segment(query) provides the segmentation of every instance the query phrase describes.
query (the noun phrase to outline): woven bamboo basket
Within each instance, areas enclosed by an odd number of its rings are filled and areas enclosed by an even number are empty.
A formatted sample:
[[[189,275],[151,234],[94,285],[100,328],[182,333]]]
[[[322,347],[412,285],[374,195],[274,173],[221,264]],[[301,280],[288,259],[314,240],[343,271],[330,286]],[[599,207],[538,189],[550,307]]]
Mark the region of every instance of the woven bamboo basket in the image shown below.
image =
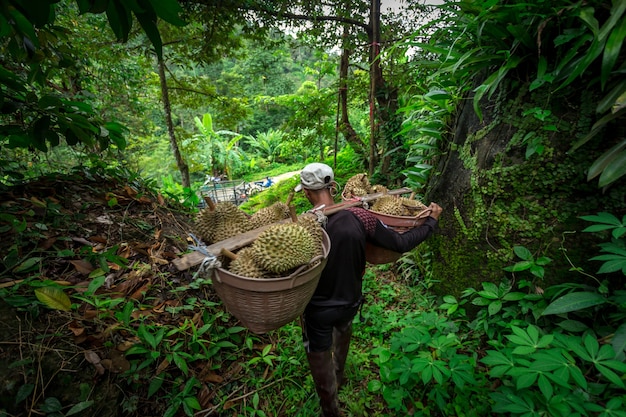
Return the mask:
[[[222,268],[215,269],[212,278],[213,285],[225,308],[253,333],[262,334],[281,327],[299,317],[312,297],[326,263],[330,247],[330,239],[324,230],[323,237],[323,255],[314,258],[310,264],[302,266],[289,276],[267,279],[256,279],[236,275]]]
[[[372,210],[367,210],[379,219],[384,224],[388,227],[400,233],[403,233],[411,229],[422,225],[431,212],[431,209],[425,209],[412,216],[397,216],[380,213]],[[383,264],[395,262],[402,256],[402,254],[391,250],[374,245],[368,242],[366,245],[366,261],[372,264]]]

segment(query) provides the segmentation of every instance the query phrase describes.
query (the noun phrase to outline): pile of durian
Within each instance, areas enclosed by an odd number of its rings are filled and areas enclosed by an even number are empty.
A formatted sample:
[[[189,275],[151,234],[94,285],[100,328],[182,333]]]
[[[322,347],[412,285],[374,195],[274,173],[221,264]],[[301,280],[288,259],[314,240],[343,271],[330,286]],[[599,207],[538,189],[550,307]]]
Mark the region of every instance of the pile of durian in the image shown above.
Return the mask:
[[[366,173],[361,173],[353,176],[347,181],[342,194],[344,199],[348,199],[358,197],[362,197],[373,194],[380,193],[385,194],[375,200],[369,207],[370,210],[383,214],[398,216],[413,216],[427,208],[423,203],[411,197],[402,197],[398,195],[386,195],[388,190],[385,186],[377,184],[372,186]]]
[[[222,254],[231,260],[226,269],[231,273],[244,277],[262,279],[288,276],[303,265],[316,266],[316,262],[320,262],[323,254],[323,234],[321,226],[316,216],[304,214],[297,217],[297,221],[284,223],[273,224],[262,232],[251,245],[241,248],[236,254],[222,249]],[[321,257],[317,261],[311,262],[317,257]]]
[[[287,276],[303,265],[315,266],[314,259],[323,254],[323,232],[316,215],[306,213],[295,217],[288,204],[279,202],[259,210],[250,216],[232,203],[218,202],[201,211],[196,218],[196,231],[206,244],[213,244],[253,229],[268,226],[254,240],[251,244],[240,249],[235,253],[222,247],[223,264],[230,273],[240,276],[261,279]],[[280,222],[289,218],[293,221]]]
[[[198,235],[206,245],[209,245],[229,238],[248,231],[286,219],[290,217],[290,211],[287,203],[277,202],[268,207],[262,208],[250,216],[233,203],[227,201],[214,203],[208,198],[209,206],[198,213],[195,223],[195,229]]]
[[[419,212],[427,208],[424,204],[417,200],[410,198],[393,195],[384,195],[379,198],[370,206],[370,210],[384,214],[396,216],[414,216]]]

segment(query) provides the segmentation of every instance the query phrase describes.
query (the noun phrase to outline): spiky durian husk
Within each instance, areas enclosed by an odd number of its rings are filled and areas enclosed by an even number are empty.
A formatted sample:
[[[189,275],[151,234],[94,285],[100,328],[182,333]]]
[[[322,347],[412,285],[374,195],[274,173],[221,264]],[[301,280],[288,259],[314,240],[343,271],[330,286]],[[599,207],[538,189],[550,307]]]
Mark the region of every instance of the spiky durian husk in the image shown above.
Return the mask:
[[[250,228],[254,229],[280,221],[289,218],[289,206],[286,204],[281,202],[277,202],[269,206],[261,209],[254,213],[250,218]]]
[[[401,203],[405,208],[407,215],[413,215],[420,211],[421,211],[427,208],[427,206],[420,201],[419,200],[411,199],[405,197],[401,197],[400,199]]]
[[[217,217],[215,229],[214,241],[217,242],[224,240],[236,235],[246,232],[250,229],[249,216],[233,203],[227,203],[222,206],[220,210],[216,207]]]
[[[285,223],[271,226],[260,234],[252,245],[253,251],[253,256],[256,263],[266,270],[279,274],[290,270],[301,265],[309,263],[316,253],[316,248],[315,239],[304,227],[294,223]]]
[[[200,211],[196,217],[195,224],[195,228],[199,238],[200,238],[207,244],[211,244],[214,240],[215,222],[216,218],[215,213],[213,210],[207,208]]]
[[[347,181],[344,187],[343,195],[347,198],[358,197],[364,196],[371,193],[372,191],[368,176],[364,173],[360,173],[353,176]]]
[[[385,195],[377,199],[371,207],[371,210],[384,214],[399,216],[406,215],[406,210],[401,201],[398,197],[389,195]]]
[[[311,234],[315,241],[315,256],[323,255],[323,233],[321,224],[318,220],[317,216],[311,213],[304,213],[298,216],[297,223],[305,228]]]
[[[244,212],[232,202],[217,202],[214,209],[205,209],[200,212],[196,219],[196,230],[202,239],[206,244],[211,244],[250,230],[250,227],[248,215]]]
[[[253,255],[253,251],[251,247],[243,247],[237,254],[236,259],[232,260],[227,269],[232,273],[240,276],[252,278],[264,278],[268,275],[254,260]]]
[[[372,191],[372,193],[386,193],[388,192],[388,188],[384,186],[379,184],[376,184],[371,187]]]

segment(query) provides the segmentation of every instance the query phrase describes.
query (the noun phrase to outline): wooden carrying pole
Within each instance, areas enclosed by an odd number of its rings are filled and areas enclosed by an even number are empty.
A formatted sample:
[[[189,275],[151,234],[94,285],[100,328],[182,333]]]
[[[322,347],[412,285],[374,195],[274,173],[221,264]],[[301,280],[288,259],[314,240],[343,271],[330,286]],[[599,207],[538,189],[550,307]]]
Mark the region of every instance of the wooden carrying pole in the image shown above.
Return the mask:
[[[275,224],[292,222],[293,220],[290,218],[278,222],[255,229],[249,231],[215,243],[210,245],[205,248],[208,253],[214,256],[220,256],[222,253],[222,249],[233,251],[249,245],[265,230]],[[408,188],[399,188],[401,189],[390,190],[386,192],[371,194],[325,207],[321,210],[325,215],[329,215],[350,207],[355,207],[362,206],[363,204],[381,197],[385,195],[395,195],[411,193],[413,191]],[[194,251],[172,261],[176,268],[180,271],[201,264],[206,255],[197,251]]]

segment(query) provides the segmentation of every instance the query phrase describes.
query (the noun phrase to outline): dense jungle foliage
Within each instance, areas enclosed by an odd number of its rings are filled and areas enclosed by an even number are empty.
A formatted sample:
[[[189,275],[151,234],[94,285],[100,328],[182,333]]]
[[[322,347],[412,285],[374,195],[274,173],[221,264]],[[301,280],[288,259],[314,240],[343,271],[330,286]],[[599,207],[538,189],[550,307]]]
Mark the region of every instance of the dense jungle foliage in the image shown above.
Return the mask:
[[[0,416],[318,416],[317,400],[307,368],[297,320],[265,334],[252,333],[227,312],[208,275],[196,267],[178,271],[172,263],[189,252],[194,220],[205,192],[219,182],[243,185],[241,207],[249,213],[288,197],[304,164],[321,160],[334,167],[339,184],[364,171],[374,183],[410,187],[423,201],[436,201],[445,208],[437,235],[393,264],[368,265],[364,281],[365,304],[359,315],[340,399],[345,416],[626,416],[626,49],[626,2],[619,0],[445,1],[435,4],[412,1],[346,0],[340,2],[167,0],[0,0]],[[266,177],[287,178],[253,196],[246,189]],[[291,201],[299,213],[311,208],[298,194]]]

